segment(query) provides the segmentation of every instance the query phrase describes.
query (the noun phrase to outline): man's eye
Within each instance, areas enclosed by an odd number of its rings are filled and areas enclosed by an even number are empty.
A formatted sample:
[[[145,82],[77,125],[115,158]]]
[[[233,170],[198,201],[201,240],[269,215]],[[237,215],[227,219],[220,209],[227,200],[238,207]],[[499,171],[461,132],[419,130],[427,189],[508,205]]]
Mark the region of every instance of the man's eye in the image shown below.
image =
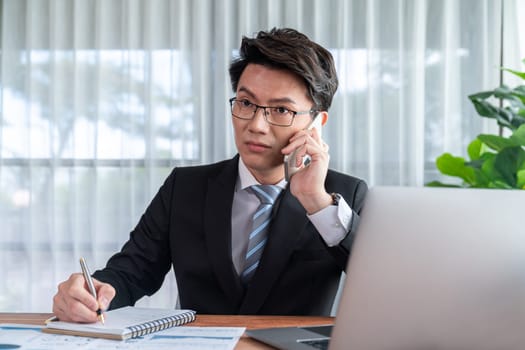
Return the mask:
[[[283,107],[274,107],[273,110],[274,113],[279,114],[288,114],[290,112],[287,108]]]
[[[244,107],[251,107],[252,105],[252,103],[250,101],[246,100],[241,100],[239,101],[241,106]]]

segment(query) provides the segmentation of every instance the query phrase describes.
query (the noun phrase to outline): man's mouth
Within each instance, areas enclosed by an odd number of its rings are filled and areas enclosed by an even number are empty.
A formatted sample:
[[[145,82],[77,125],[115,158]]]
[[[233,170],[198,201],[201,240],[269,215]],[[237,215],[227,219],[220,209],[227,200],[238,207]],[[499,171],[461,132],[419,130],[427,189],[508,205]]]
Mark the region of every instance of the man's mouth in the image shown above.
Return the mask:
[[[245,143],[247,147],[250,151],[255,152],[257,153],[266,151],[271,148],[269,145],[261,143],[255,142],[251,142],[249,141]]]

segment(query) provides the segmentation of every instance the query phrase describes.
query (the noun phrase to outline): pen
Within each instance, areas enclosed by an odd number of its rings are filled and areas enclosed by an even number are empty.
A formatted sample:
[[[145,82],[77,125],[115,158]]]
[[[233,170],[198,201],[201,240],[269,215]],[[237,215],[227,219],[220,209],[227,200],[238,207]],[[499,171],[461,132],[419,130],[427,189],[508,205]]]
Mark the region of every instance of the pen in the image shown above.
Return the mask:
[[[59,320],[58,317],[54,316],[53,316],[49,318],[44,321],[45,324],[47,324],[51,322],[54,322]]]
[[[80,257],[80,263],[83,275],[86,281],[88,288],[90,292],[97,301],[97,295],[90,272],[84,259],[85,258]],[[102,324],[104,324],[104,317],[100,306],[96,312]]]

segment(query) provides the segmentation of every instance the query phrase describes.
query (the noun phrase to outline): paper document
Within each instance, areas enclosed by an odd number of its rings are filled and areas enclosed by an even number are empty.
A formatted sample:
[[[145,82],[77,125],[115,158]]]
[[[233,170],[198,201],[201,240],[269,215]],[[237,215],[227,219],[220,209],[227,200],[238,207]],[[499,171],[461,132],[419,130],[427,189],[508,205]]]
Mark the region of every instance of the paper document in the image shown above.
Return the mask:
[[[121,341],[98,338],[91,338],[43,333],[41,326],[14,324],[0,324],[0,349],[40,350],[73,349],[100,350],[129,349],[152,350],[156,349],[191,350],[233,350],[235,346],[244,332],[245,327],[177,327],[168,329],[137,338]]]

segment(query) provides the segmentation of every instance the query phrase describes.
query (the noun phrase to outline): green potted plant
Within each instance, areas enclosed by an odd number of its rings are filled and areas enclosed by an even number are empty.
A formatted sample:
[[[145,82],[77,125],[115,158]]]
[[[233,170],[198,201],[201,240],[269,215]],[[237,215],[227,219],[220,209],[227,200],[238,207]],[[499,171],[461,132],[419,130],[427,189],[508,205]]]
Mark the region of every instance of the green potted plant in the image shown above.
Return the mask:
[[[426,186],[444,187],[487,188],[510,189],[525,189],[525,84],[510,88],[503,84],[494,90],[481,92],[468,96],[480,116],[495,119],[500,127],[500,135],[484,134],[478,135],[468,146],[467,152],[469,159],[453,155],[449,153],[444,153],[436,159],[437,169],[444,175],[455,177],[461,180],[461,184],[448,184],[437,181],[429,182]],[[502,68],[505,71],[525,80],[525,72]],[[509,136],[503,136],[505,128]]]

